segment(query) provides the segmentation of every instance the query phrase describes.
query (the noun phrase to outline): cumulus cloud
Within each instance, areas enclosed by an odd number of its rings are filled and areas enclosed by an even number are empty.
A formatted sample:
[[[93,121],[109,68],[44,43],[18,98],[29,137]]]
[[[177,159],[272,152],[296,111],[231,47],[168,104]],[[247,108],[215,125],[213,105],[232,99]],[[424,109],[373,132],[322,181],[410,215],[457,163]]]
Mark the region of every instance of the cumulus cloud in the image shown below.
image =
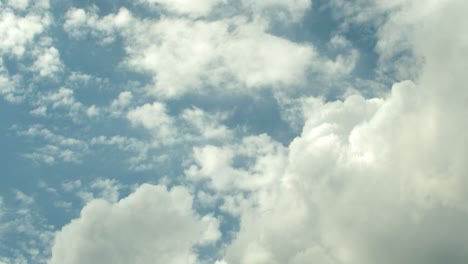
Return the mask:
[[[35,37],[44,31],[51,23],[49,16],[31,11],[24,16],[20,16],[8,8],[2,8],[0,11],[0,38],[4,40],[0,45],[0,51],[3,53],[10,53],[17,56],[22,56],[29,45],[31,45]],[[21,1],[12,1],[18,6]]]
[[[159,20],[141,20],[131,15],[128,10],[122,9],[117,13],[100,18],[92,11],[87,11],[80,9],[73,9],[68,12],[65,28],[73,37],[78,37],[89,32],[97,36],[103,35],[101,39],[113,39],[116,33],[120,33],[127,41],[126,50],[128,55],[124,63],[132,69],[152,75],[154,80],[154,87],[150,89],[150,93],[159,97],[175,97],[188,93],[208,88],[214,89],[222,84],[227,88],[232,87],[260,88],[270,86],[278,86],[297,85],[303,83],[305,78],[305,72],[315,57],[315,49],[308,45],[298,44],[282,38],[274,36],[266,32],[266,25],[260,22],[249,22],[243,16],[213,21],[195,20],[180,18],[166,18]],[[289,56],[280,56],[286,52]]]
[[[53,47],[49,47],[42,50],[41,50],[39,55],[38,55],[36,60],[32,66],[33,69],[38,72],[41,77],[49,76],[53,76],[56,72],[58,72],[62,70],[63,66],[60,59],[59,53],[57,49]]]
[[[52,257],[49,263],[108,263],[197,263],[197,256],[193,246],[212,243],[219,239],[218,220],[210,215],[200,216],[192,210],[192,197],[185,187],[173,187],[170,191],[163,186],[156,186],[145,184],[140,187],[130,196],[115,203],[109,203],[103,200],[93,200],[84,207],[79,218],[64,227],[57,235],[52,251]]]
[[[468,109],[466,102],[468,95],[462,72],[467,48],[463,28],[466,20],[462,14],[468,6],[460,1],[451,1],[438,4],[423,20],[425,26],[412,32],[412,48],[427,61],[416,84],[408,81],[395,84],[386,99],[366,99],[355,95],[341,101],[327,103],[315,98],[307,102],[306,121],[301,136],[293,140],[289,147],[288,164],[280,182],[268,195],[269,199],[258,200],[255,206],[245,205],[241,220],[241,231],[227,251],[226,258],[227,263],[401,263],[434,263],[438,262],[465,263],[468,257],[464,250],[468,243],[467,234],[461,223],[467,221],[466,201],[466,174],[468,167],[463,160],[468,150],[466,131],[468,124],[464,116]],[[430,32],[446,32],[444,38],[437,38]],[[457,27],[447,21],[458,20]]]
[[[128,112],[127,117],[133,125],[139,125],[144,127],[152,132],[154,137],[159,141],[165,142],[174,140],[177,131],[174,127],[173,120],[167,113],[166,105],[156,102],[152,104],[146,104],[131,110]]]

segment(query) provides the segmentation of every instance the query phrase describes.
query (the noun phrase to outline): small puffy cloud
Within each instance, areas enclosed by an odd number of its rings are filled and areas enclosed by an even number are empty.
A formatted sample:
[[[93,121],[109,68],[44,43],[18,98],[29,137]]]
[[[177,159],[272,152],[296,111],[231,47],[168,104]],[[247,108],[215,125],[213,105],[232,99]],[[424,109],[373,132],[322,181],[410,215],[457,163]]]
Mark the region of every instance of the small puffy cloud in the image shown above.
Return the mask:
[[[28,205],[32,204],[34,201],[33,197],[30,196],[21,191],[17,190],[14,190],[15,198],[15,199],[23,204]]]
[[[129,91],[124,91],[119,94],[117,98],[113,100],[110,106],[109,110],[113,116],[118,116],[122,114],[125,109],[129,106],[133,98],[133,94]]]
[[[156,186],[144,184],[129,196],[115,203],[110,203],[103,200],[93,200],[84,207],[79,218],[74,220],[57,233],[52,251],[52,256],[48,263],[52,264],[59,263],[97,263],[101,264],[110,263],[180,263],[197,263],[197,257],[193,246],[216,242],[220,237],[218,221],[211,216],[201,216],[195,213],[192,208],[192,195],[183,187],[174,187],[169,191],[163,186]]]
[[[40,106],[30,111],[30,114],[36,116],[41,116],[45,117],[47,114],[47,107],[45,106]]]
[[[62,70],[63,66],[57,49],[53,47],[42,49],[36,60],[32,66],[32,69],[38,72],[41,77],[51,77],[56,73]]]
[[[166,107],[163,103],[156,102],[151,104],[146,104],[133,109],[128,112],[127,117],[132,124],[136,126],[141,126],[152,132],[154,138],[162,143],[174,141],[177,131],[174,126],[172,118],[168,115]]]
[[[29,46],[33,43],[34,38],[43,32],[50,24],[50,18],[46,15],[43,16],[35,13],[29,13],[24,16],[18,16],[10,8],[2,8],[0,11],[0,38],[3,40],[0,44],[0,51],[5,54],[11,53],[12,54],[21,57]],[[19,6],[19,1],[12,1]]]
[[[68,34],[77,39],[81,39],[90,34],[96,37],[100,37],[102,45],[103,44],[109,43],[115,40],[115,32],[122,29],[131,24],[133,19],[129,11],[122,7],[117,14],[111,14],[101,19],[96,13],[98,8],[94,6],[88,12],[82,9],[74,8],[67,11],[66,15],[66,20],[64,24],[64,29]]]
[[[98,116],[100,111],[99,108],[94,105],[91,106],[86,109],[86,113],[88,117],[94,117]]]
[[[220,124],[226,118],[226,114],[216,113],[209,113],[197,107],[186,109],[181,113],[180,119],[187,123],[197,131],[198,136],[203,140],[218,139],[222,139],[229,138],[232,134],[228,127]]]
[[[30,113],[37,115],[46,115],[63,117],[64,116],[62,111],[64,111],[66,116],[68,116],[73,122],[78,123],[84,119],[88,117],[96,117],[99,113],[99,108],[93,105],[87,106],[82,103],[75,98],[75,90],[65,87],[61,87],[57,89],[43,94],[38,94],[38,98],[34,104],[37,107]]]
[[[98,197],[107,201],[112,202],[117,202],[119,197],[119,192],[122,187],[116,180],[110,179],[97,179],[91,184],[91,188],[94,190],[98,190],[99,192]]]

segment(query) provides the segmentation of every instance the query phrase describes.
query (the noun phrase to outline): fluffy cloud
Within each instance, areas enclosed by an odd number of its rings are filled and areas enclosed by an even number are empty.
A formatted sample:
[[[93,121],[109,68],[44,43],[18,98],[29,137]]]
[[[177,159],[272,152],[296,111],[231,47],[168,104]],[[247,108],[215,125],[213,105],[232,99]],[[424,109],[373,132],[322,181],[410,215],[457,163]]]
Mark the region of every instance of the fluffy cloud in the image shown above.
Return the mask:
[[[194,246],[201,245],[214,242],[219,239],[218,221],[211,216],[200,216],[192,210],[192,197],[184,187],[173,187],[170,191],[162,186],[145,185],[140,187],[132,194],[116,203],[111,204],[103,200],[94,200],[87,204],[83,209],[80,217],[64,227],[57,235],[49,264],[60,263],[142,263],[197,263],[197,256],[194,250]]]
[[[10,8],[2,8],[0,11],[0,38],[4,40],[0,43],[0,52],[5,53],[11,53],[17,56],[22,56],[27,48],[32,42],[36,36],[43,32],[48,27],[51,22],[49,16],[34,12],[30,12],[25,16],[18,16]],[[19,1],[12,1],[15,3],[19,3]]]
[[[267,34],[262,25],[247,23],[241,19],[227,20],[211,22],[167,19],[154,23],[141,24],[137,27],[136,32],[146,32],[145,38],[131,37],[133,43],[126,48],[129,55],[127,62],[132,68],[141,70],[154,76],[155,85],[151,93],[158,96],[171,97],[194,91],[203,92],[206,86],[215,88],[223,85],[228,88],[233,84],[237,87],[258,88],[269,86],[301,84],[304,80],[304,72],[310,64],[315,54],[312,47],[301,45]],[[280,56],[288,51],[289,57]],[[236,29],[230,31],[231,26]]]
[[[225,192],[234,191],[255,190],[268,187],[278,179],[282,173],[282,169],[285,163],[285,148],[280,144],[274,141],[266,135],[254,136],[244,138],[239,144],[226,145],[221,147],[210,145],[202,147],[194,147],[193,154],[195,164],[191,165],[186,171],[186,175],[191,179],[195,181],[199,181],[208,180],[209,186],[215,190]]]
[[[409,40],[416,54],[423,56],[426,63],[416,84],[408,81],[395,84],[386,99],[365,99],[359,96],[352,96],[343,101],[326,103],[319,99],[310,99],[306,104],[306,121],[302,134],[290,144],[287,169],[278,185],[268,195],[269,199],[258,200],[257,207],[246,205],[241,218],[241,231],[227,251],[226,258],[227,263],[373,263],[436,263],[440,262],[463,263],[468,259],[464,249],[468,244],[468,234],[462,223],[468,221],[466,188],[468,167],[463,159],[468,155],[468,138],[465,132],[468,127],[466,119],[468,93],[462,68],[466,68],[467,44],[466,35],[462,33],[467,21],[462,13],[468,6],[460,1],[448,1],[428,8],[423,20],[425,27],[417,27]],[[433,32],[445,32],[444,37],[435,37]],[[419,25],[419,18],[413,22]]]
[[[168,143],[168,141],[173,141],[176,136],[176,130],[174,126],[172,118],[167,114],[167,110],[165,105],[156,101],[155,103],[151,104],[146,104],[131,110],[128,112],[127,117],[133,125],[140,125],[147,129],[151,131],[154,138],[159,141],[163,142]]]
[[[148,4],[152,6],[163,5],[167,9],[172,12],[182,14],[186,14],[195,17],[208,15],[213,8],[218,4],[224,2],[221,0],[196,0],[192,1],[176,0],[170,1],[172,0],[140,0],[140,2]]]
[[[92,11],[87,12],[81,9],[72,9],[67,14],[68,18],[64,27],[73,37],[80,37],[90,32],[105,41],[114,39],[116,33],[120,33],[126,40],[126,50],[128,55],[125,62],[131,69],[152,75],[154,79],[154,87],[150,88],[150,93],[159,97],[175,97],[186,93],[201,92],[221,86],[232,89],[241,87],[250,88],[259,88],[271,86],[286,86],[302,84],[305,79],[305,72],[315,58],[316,54],[314,48],[308,45],[298,44],[282,38],[274,36],[266,32],[266,24],[259,22],[248,22],[245,17],[238,17],[213,21],[195,20],[180,18],[164,18],[160,20],[141,20],[132,16],[127,9],[121,9],[117,14],[113,14],[100,18]],[[290,56],[280,56],[286,52]]]
[[[38,72],[40,76],[44,77],[49,76],[53,76],[57,72],[62,70],[63,66],[61,62],[59,53],[57,49],[53,47],[48,47],[40,51],[38,55],[36,60],[32,66],[33,69]]]

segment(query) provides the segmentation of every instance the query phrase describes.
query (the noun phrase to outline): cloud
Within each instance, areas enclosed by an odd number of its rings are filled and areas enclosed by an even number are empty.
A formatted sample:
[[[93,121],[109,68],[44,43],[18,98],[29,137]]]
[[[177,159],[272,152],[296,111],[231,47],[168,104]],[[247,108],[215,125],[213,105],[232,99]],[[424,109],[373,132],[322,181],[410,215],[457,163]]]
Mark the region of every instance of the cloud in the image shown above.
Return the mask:
[[[88,143],[84,141],[74,138],[62,136],[55,133],[40,125],[35,125],[25,130],[21,130],[17,127],[14,127],[18,135],[46,141],[43,146],[35,148],[32,152],[23,154],[23,156],[37,162],[49,164],[53,164],[59,161],[77,163],[81,162],[81,157],[88,152]]]
[[[147,5],[158,11],[164,10],[177,15],[185,15],[191,18],[208,17],[213,14],[230,14],[232,10],[240,9],[249,15],[254,19],[259,19],[273,21],[279,21],[286,23],[297,22],[302,18],[305,12],[311,7],[312,1],[308,0],[288,0],[284,1],[274,0],[244,0],[236,2],[232,2],[221,0],[197,0],[188,2],[181,0],[170,1],[168,0],[140,0],[139,2]]]
[[[63,69],[63,66],[57,49],[53,47],[48,47],[50,48],[45,48],[41,50],[39,55],[38,55],[36,60],[32,66],[33,69],[38,72],[41,77],[52,76]]]
[[[468,259],[464,249],[468,244],[467,233],[462,223],[468,221],[466,188],[468,167],[463,159],[468,153],[468,138],[465,132],[468,127],[466,119],[468,92],[465,88],[465,75],[462,70],[466,66],[467,44],[463,30],[466,20],[462,11],[468,8],[466,3],[459,1],[448,1],[432,7],[421,22],[418,17],[413,23],[424,23],[425,27],[415,27],[410,40],[415,53],[424,57],[425,65],[416,83],[408,81],[395,84],[387,97],[382,99],[366,99],[358,95],[350,96],[343,101],[325,102],[321,99],[310,98],[306,104],[306,121],[301,135],[291,142],[285,172],[273,187],[254,195],[254,203],[244,203],[241,214],[241,229],[234,242],[228,247],[225,259],[227,263],[372,263],[436,263],[440,262],[463,263]],[[435,37],[433,32],[446,32],[443,37]],[[270,199],[257,199],[266,196]]]
[[[244,7],[252,10],[255,17],[266,18],[273,21],[279,21],[283,23],[297,22],[303,17],[305,13],[312,5],[313,1],[309,0],[283,0],[285,1],[277,0],[241,0]]]
[[[0,38],[4,40],[0,43],[0,51],[6,54],[10,53],[16,56],[21,57],[29,46],[33,44],[34,38],[43,32],[51,23],[49,16],[43,14],[32,12],[27,13],[25,16],[17,16],[14,11],[9,8],[2,8],[0,11]]]
[[[12,199],[4,199],[0,196],[0,248],[2,255],[0,258],[0,263],[4,262],[8,264],[15,263],[27,263],[31,259],[39,263],[45,263],[50,255],[50,248],[53,237],[52,226],[46,224],[45,219],[35,207],[37,201],[32,197],[18,190],[13,189],[13,195]]]
[[[87,106],[75,99],[75,91],[67,87],[60,87],[60,88],[44,93],[39,93],[35,95],[35,100],[33,104],[36,108],[32,110],[32,114],[54,117],[61,117],[68,116],[74,123],[79,123],[88,118],[95,117],[98,113],[98,109],[94,106]],[[43,73],[52,78],[54,71],[48,71],[52,69],[48,69]]]
[[[102,200],[93,200],[84,207],[79,218],[64,227],[57,234],[49,263],[101,263],[150,263],[154,262],[167,263],[197,263],[197,256],[194,250],[194,246],[214,242],[219,239],[218,220],[209,215],[201,216],[195,213],[192,208],[192,197],[184,187],[173,187],[170,191],[163,186],[157,186],[144,184],[128,197],[112,204]]]
[[[25,193],[18,190],[14,190],[16,200],[20,201],[22,204],[29,205],[33,203],[34,202],[34,198],[26,194]]]
[[[23,10],[27,8],[29,4],[29,1],[27,0],[8,0],[8,4],[13,7],[17,9]]]
[[[112,101],[110,108],[111,115],[118,116],[122,114],[124,110],[128,107],[131,102],[133,98],[133,94],[129,91],[124,91],[119,94],[117,98]]]
[[[180,119],[187,123],[187,124],[196,131],[186,132],[188,133],[192,132],[191,135],[187,135],[187,137],[191,137],[193,135],[194,138],[198,137],[203,140],[224,139],[230,138],[232,136],[232,132],[229,128],[224,125],[221,125],[222,121],[226,119],[227,115],[222,113],[209,113],[197,107],[192,107],[194,108],[184,109],[180,116]]]
[[[153,7],[160,5],[164,6],[168,10],[175,13],[180,14],[184,14],[193,17],[205,16],[209,14],[214,7],[218,4],[225,2],[221,0],[196,0],[192,1],[176,0],[173,1],[169,0],[139,0],[139,2],[144,3]]]
[[[209,145],[202,147],[194,147],[193,152],[194,164],[190,165],[185,172],[188,178],[194,181],[199,181],[208,180],[209,186],[217,191],[240,191],[261,189],[270,185],[278,179],[282,172],[282,167],[285,163],[285,150],[282,145],[274,141],[268,136],[264,134],[263,135],[246,137],[238,144],[219,146]]]
[[[80,9],[72,9],[68,13],[64,28],[74,37],[81,37],[89,32],[105,42],[114,40],[116,34],[123,35],[127,56],[124,62],[129,69],[148,74],[154,78],[154,85],[149,92],[156,97],[178,97],[187,93],[202,92],[222,86],[232,89],[242,87],[246,89],[297,85],[305,82],[305,72],[315,58],[315,51],[312,46],[296,43],[267,33],[266,24],[259,22],[248,22],[247,18],[241,16],[232,18],[212,21],[194,20],[183,18],[163,18],[159,20],[142,20],[135,17],[126,9],[122,9],[117,13],[100,18],[93,12]],[[289,56],[280,56],[286,52]]]
[[[3,57],[0,61],[0,95],[8,102],[13,103],[17,103],[21,102],[24,98],[24,93],[25,93],[24,89],[21,89],[19,84],[20,80],[19,76],[10,76],[10,75],[4,65]]]
[[[167,114],[167,110],[165,105],[156,101],[155,103],[151,104],[147,104],[138,107],[129,111],[127,115],[128,120],[135,126],[139,125],[151,131],[153,136],[157,141],[161,141],[162,143],[169,142],[173,141],[176,137],[176,130],[174,126],[172,118]]]

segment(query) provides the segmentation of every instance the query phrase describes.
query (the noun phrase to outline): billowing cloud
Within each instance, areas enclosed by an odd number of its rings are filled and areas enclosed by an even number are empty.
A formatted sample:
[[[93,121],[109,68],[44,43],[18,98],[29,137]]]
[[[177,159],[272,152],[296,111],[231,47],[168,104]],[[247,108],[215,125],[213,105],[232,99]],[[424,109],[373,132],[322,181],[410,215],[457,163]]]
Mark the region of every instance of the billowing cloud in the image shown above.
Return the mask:
[[[132,194],[126,198],[112,204],[103,200],[94,200],[87,204],[83,209],[80,217],[64,227],[57,235],[49,264],[62,263],[135,263],[197,263],[197,256],[194,250],[194,246],[212,243],[219,239],[218,220],[210,215],[200,216],[192,210],[192,198],[187,189],[180,187],[173,187],[170,191],[162,186],[156,186],[145,184],[140,187]]]
[[[242,215],[241,230],[233,244],[227,249],[226,263],[396,263],[435,263],[439,262],[464,263],[468,258],[464,250],[468,243],[468,234],[462,224],[468,220],[466,204],[466,174],[468,167],[463,159],[468,153],[468,139],[465,132],[468,127],[466,119],[468,93],[464,83],[465,77],[461,70],[466,63],[467,45],[463,31],[463,12],[468,6],[462,2],[452,1],[438,6],[442,11],[430,9],[432,13],[424,18],[425,27],[417,29],[410,40],[416,53],[423,56],[426,63],[417,83],[403,82],[394,85],[388,97],[384,99],[365,99],[359,96],[352,96],[343,101],[325,103],[317,99],[310,99],[306,105],[306,122],[301,135],[290,143],[287,169],[276,190],[268,194],[271,199],[259,200],[258,208],[246,206]],[[444,38],[435,37],[429,32],[446,32]],[[459,21],[456,26],[447,27],[453,19]],[[447,48],[447,39],[451,44]]]

